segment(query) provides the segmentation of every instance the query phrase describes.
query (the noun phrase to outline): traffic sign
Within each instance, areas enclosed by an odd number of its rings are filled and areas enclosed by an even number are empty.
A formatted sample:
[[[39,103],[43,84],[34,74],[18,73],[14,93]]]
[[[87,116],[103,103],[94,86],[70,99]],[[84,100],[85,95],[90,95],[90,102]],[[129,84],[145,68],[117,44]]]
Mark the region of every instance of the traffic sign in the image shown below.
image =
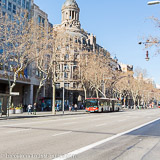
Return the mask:
[[[13,96],[19,96],[19,92],[11,92],[10,95]]]

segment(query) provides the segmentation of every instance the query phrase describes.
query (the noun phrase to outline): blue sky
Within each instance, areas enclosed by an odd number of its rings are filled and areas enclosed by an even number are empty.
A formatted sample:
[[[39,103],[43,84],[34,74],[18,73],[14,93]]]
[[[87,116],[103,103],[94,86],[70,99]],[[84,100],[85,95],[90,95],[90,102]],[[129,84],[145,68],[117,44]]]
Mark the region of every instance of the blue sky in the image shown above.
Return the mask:
[[[80,10],[80,17],[81,27],[85,30],[96,35],[97,39],[97,43],[104,47],[110,52],[113,57],[116,55],[120,62],[133,65],[134,68],[139,67],[146,69],[148,73],[148,77],[153,78],[157,84],[160,84],[160,55],[155,55],[153,50],[149,49],[149,53],[150,59],[148,62],[145,59],[145,55],[146,51],[143,45],[138,45],[138,42],[142,40],[142,38],[152,35],[160,35],[159,29],[155,25],[148,17],[154,16],[160,19],[160,4],[156,5],[148,6],[147,4],[148,0],[76,0],[79,6]],[[39,5],[40,8],[48,14],[49,21],[54,24],[61,24],[61,8],[65,0],[34,0],[35,4]]]

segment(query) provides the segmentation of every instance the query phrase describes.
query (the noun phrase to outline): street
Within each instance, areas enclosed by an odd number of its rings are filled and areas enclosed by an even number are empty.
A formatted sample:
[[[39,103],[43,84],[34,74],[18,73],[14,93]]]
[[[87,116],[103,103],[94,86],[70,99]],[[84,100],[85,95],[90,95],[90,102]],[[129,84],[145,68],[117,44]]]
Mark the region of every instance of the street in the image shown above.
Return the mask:
[[[21,159],[32,159],[30,160],[42,159],[47,160],[58,159],[97,160],[151,160],[149,159],[159,160],[160,156],[159,152],[160,148],[160,109],[150,109],[146,110],[129,110],[121,112],[103,113],[99,113],[75,115],[45,117],[3,120],[0,121],[0,160]]]

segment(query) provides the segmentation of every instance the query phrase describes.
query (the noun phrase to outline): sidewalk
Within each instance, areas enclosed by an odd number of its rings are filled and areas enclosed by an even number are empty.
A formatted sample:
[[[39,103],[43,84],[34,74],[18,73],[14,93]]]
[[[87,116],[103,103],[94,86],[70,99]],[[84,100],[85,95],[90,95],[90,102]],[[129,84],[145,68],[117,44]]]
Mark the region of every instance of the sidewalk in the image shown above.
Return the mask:
[[[45,112],[36,112],[36,115],[32,114],[28,114],[28,112],[25,112],[21,114],[10,114],[9,117],[4,116],[0,117],[0,120],[13,119],[29,118],[33,118],[44,117],[59,116],[71,115],[86,114],[86,111],[84,110],[76,110],[78,111],[74,111],[68,112],[70,111],[66,111],[65,110],[64,115],[62,111],[56,112],[56,115],[53,115],[52,112],[47,111]]]

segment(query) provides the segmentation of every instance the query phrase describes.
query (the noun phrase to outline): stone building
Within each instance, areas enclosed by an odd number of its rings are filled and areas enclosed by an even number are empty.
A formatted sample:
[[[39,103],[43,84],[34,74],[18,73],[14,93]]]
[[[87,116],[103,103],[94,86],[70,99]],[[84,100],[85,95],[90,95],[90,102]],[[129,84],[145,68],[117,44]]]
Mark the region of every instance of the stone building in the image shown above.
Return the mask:
[[[81,85],[77,83],[77,80],[74,75],[75,68],[78,66],[78,62],[80,58],[81,54],[93,54],[102,55],[105,57],[104,58],[108,59],[111,66],[115,69],[117,68],[117,61],[116,61],[110,57],[110,53],[105,49],[96,43],[96,36],[87,32],[81,28],[81,24],[79,19],[80,13],[80,9],[78,6],[77,2],[74,0],[66,0],[62,7],[62,17],[61,24],[57,25],[54,26],[54,29],[57,33],[56,49],[56,53],[60,55],[60,62],[57,71],[58,78],[56,86],[57,86],[56,93],[56,99],[57,103],[62,104],[63,92],[62,88],[65,87],[65,105],[82,103],[84,100],[84,95],[83,90]],[[60,36],[63,35],[63,38]]]
[[[121,68],[122,72],[126,72],[133,71],[133,65],[123,64],[124,63],[119,63],[119,64]]]

